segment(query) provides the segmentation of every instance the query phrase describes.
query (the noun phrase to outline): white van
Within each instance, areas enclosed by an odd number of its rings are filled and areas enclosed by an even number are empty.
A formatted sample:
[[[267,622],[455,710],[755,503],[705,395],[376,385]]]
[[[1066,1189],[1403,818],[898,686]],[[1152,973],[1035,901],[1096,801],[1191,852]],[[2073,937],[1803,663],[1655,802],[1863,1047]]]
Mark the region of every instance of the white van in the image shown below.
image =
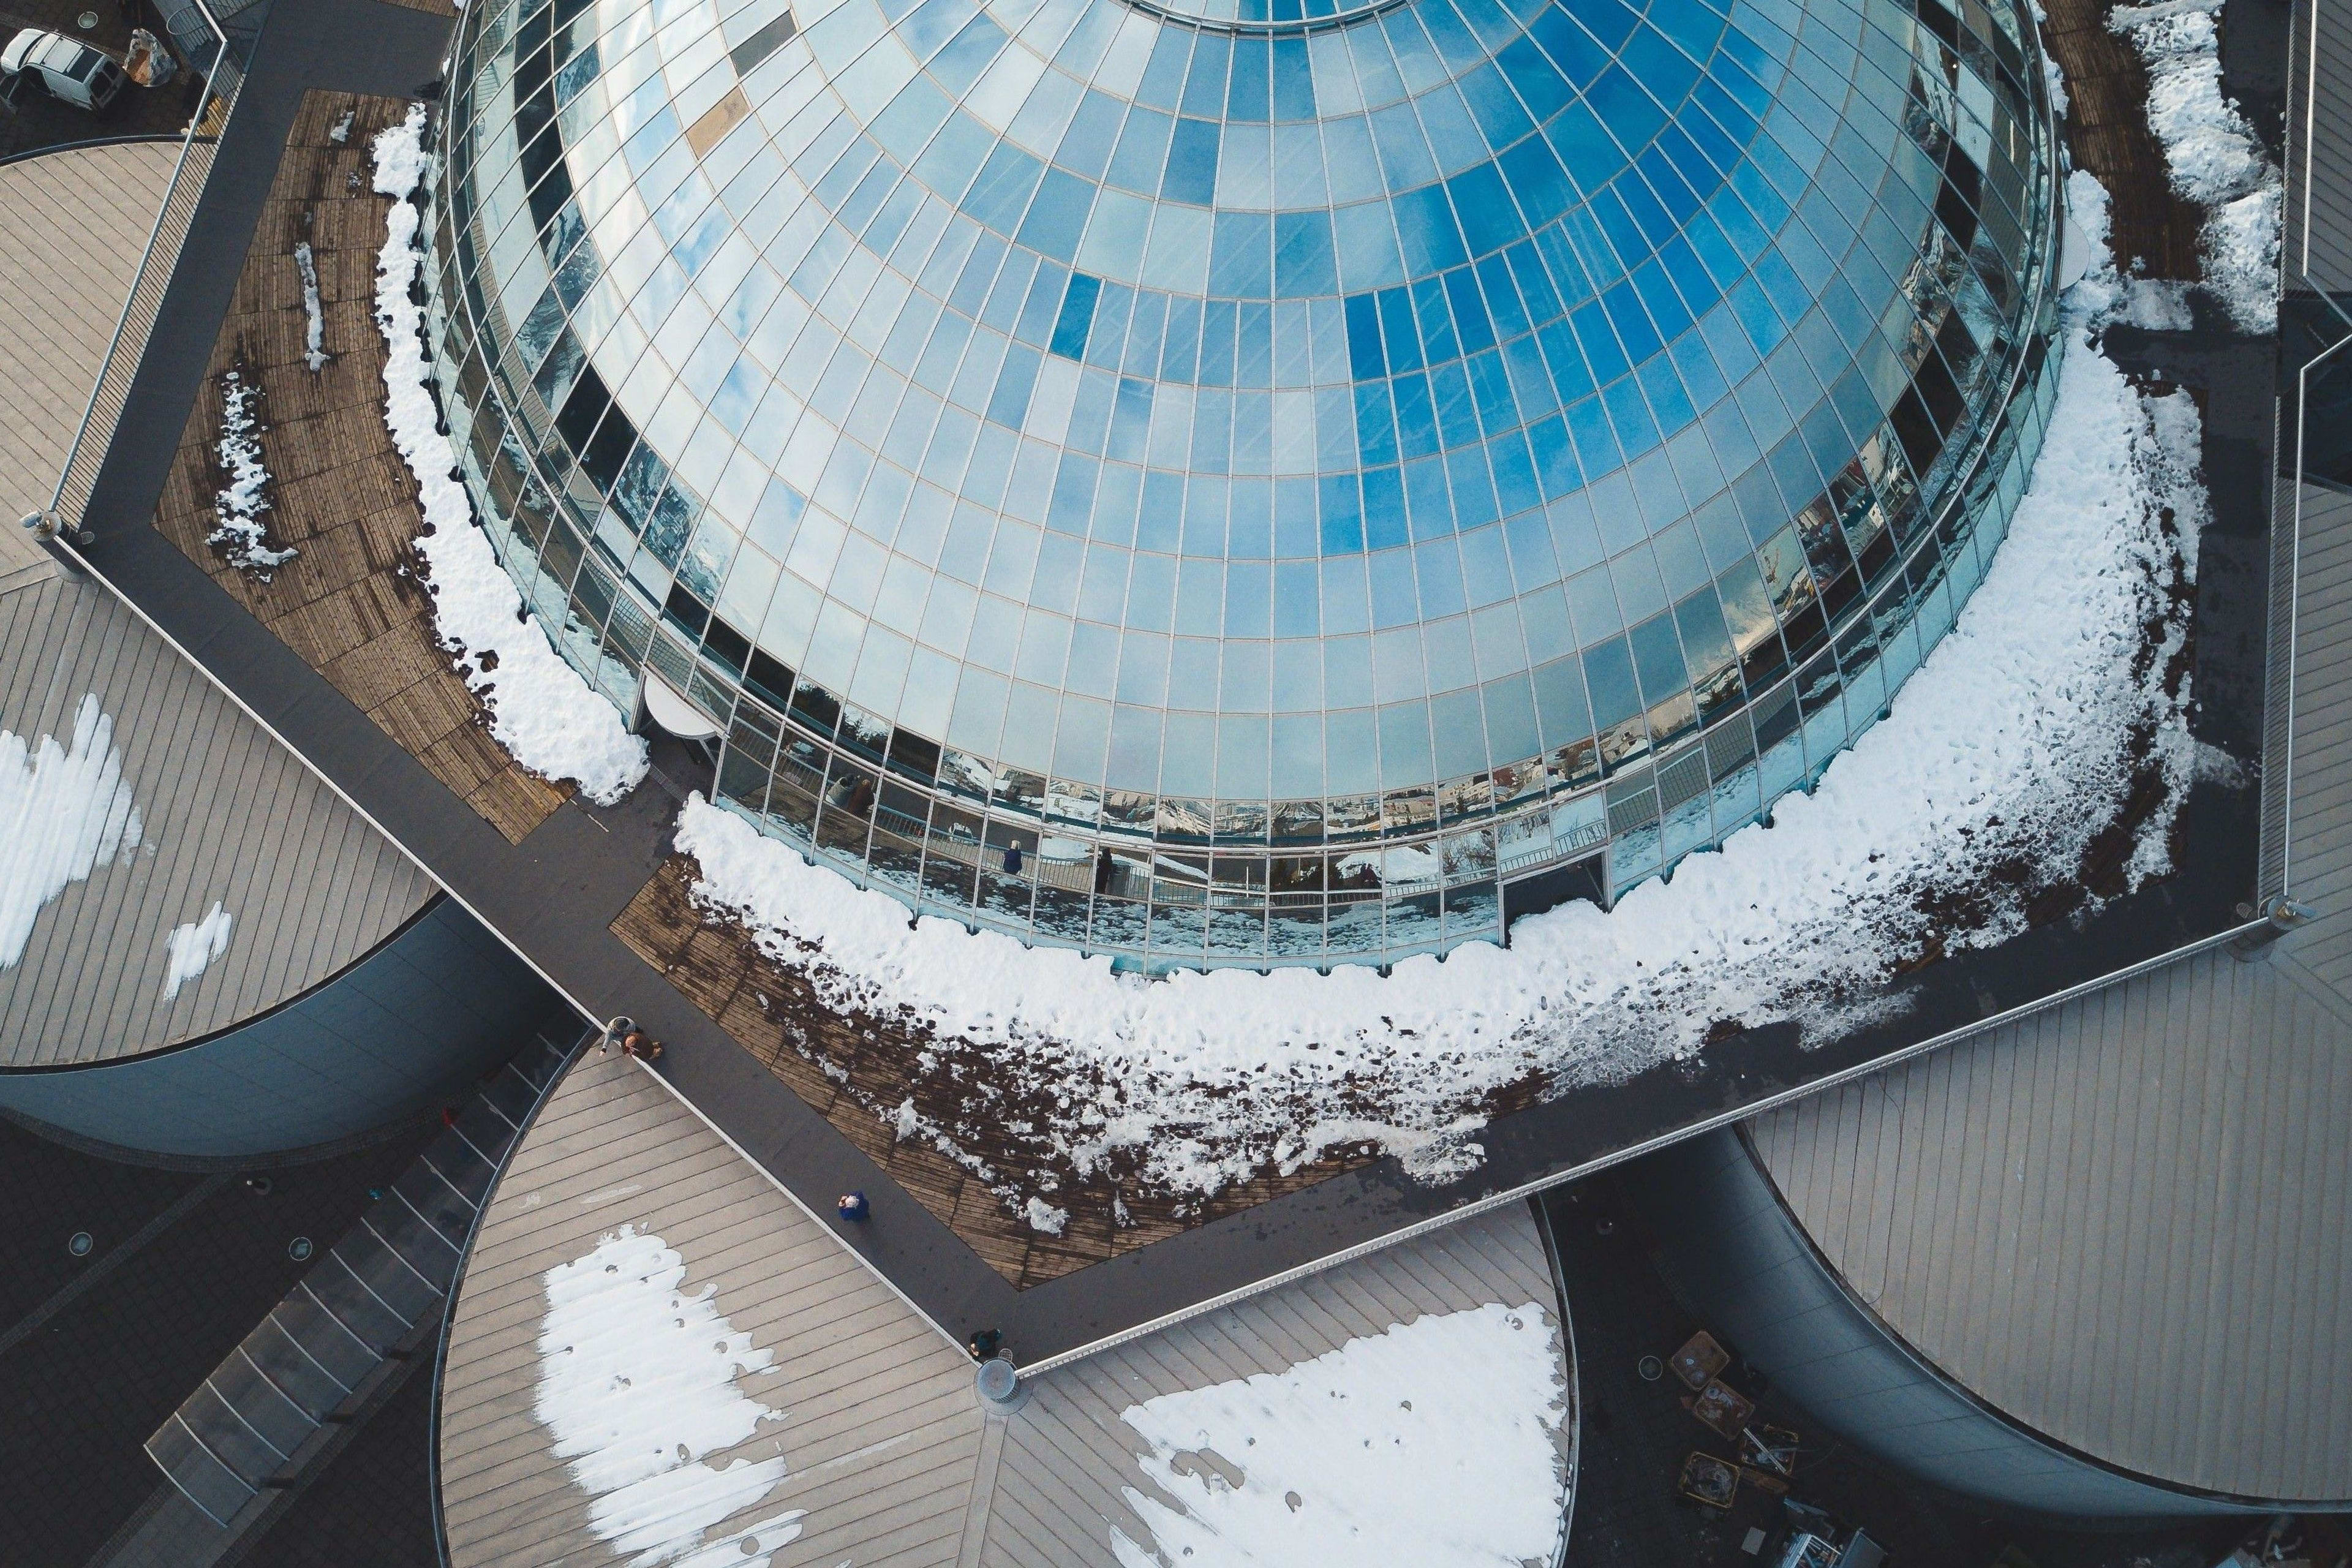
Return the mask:
[[[0,71],[13,77],[27,71],[35,72],[52,97],[90,111],[105,108],[121,89],[126,77],[119,65],[109,56],[87,45],[55,32],[26,28],[17,33],[0,52]]]

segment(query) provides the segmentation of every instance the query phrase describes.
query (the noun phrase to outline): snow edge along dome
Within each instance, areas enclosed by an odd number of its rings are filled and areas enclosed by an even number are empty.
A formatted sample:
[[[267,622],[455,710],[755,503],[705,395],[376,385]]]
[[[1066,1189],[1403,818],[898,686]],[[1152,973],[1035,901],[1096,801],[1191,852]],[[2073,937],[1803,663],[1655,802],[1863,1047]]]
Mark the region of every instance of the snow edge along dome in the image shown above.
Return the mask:
[[[718,797],[847,876],[923,910],[1150,968],[1388,961],[1501,936],[1507,914],[1581,892],[1605,900],[1756,820],[1874,721],[1979,581],[2024,485],[2054,390],[2056,152],[2032,20],[2015,5],[1890,0],[1414,0],[1349,9],[1334,0],[509,0],[467,11],[437,133],[428,335],[462,469],[502,560],[575,668],[629,712],[649,669],[722,731]]]

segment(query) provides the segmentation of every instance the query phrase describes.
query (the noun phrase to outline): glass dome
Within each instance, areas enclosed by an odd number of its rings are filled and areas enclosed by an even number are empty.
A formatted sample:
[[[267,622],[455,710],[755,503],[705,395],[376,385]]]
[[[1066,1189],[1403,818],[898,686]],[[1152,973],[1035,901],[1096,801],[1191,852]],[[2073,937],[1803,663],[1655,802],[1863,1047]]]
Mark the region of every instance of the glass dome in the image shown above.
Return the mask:
[[[1158,967],[1387,960],[1504,935],[1509,917],[1580,894],[1604,900],[1757,819],[1876,718],[1979,579],[2024,482],[2053,388],[2053,149],[2032,22],[2002,0],[480,0],[465,14],[440,133],[431,328],[446,413],[493,542],[569,658],[625,710],[693,708],[719,733],[719,796],[814,856],[922,910]]]

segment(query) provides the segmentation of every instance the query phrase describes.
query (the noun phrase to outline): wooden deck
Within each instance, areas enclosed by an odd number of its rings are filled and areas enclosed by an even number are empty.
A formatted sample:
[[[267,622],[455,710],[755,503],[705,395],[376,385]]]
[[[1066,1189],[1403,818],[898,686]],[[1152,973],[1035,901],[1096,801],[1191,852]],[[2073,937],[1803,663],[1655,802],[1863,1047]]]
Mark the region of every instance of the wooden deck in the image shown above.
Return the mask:
[[[2147,277],[2194,282],[2201,278],[2202,210],[2171,190],[2165,153],[2147,122],[2148,79],[2143,60],[2131,40],[2108,29],[2111,0],[2048,0],[2042,29],[2043,44],[2063,72],[2071,107],[2061,126],[2074,165],[2096,174],[2111,197],[2110,241],[2118,267],[2127,272],[2143,260]]]
[[[657,1236],[686,1260],[688,1294],[709,1289],[734,1328],[774,1353],[773,1370],[740,1380],[750,1396],[783,1411],[782,1422],[703,1462],[784,1455],[785,1479],[733,1523],[804,1508],[800,1537],[772,1553],[772,1568],[925,1564],[943,1568],[1116,1568],[1112,1531],[1146,1544],[1153,1538],[1126,1500],[1130,1488],[1181,1510],[1137,1468],[1145,1446],[1118,1415],[1149,1397],[1284,1369],[1423,1313],[1557,1300],[1546,1256],[1530,1211],[1517,1206],[1465,1222],[1034,1378],[1028,1405],[1011,1416],[982,1415],[966,1355],[858,1264],[830,1229],[791,1203],[646,1072],[620,1057],[589,1054],[554,1090],[493,1196],[458,1294],[440,1392],[440,1499],[454,1568],[541,1568],[627,1562],[589,1527],[589,1499],[534,1414],[547,1271],[586,1255],[625,1224]],[[1564,1464],[1571,1456],[1573,1419],[1559,1436]]]
[[[417,580],[414,545],[422,523],[415,487],[383,418],[383,341],[373,317],[375,259],[385,238],[387,199],[372,194],[371,137],[406,113],[404,100],[313,91],[306,92],[155,517],[155,526],[236,600],[511,842],[520,842],[569,793],[520,767],[489,735],[485,710],[434,638],[430,597]],[[215,526],[222,375],[234,367],[262,388],[264,462],[275,483],[266,522],[273,542],[299,552],[266,584],[234,567],[205,539]],[[306,238],[314,249],[329,363],[315,373],[305,363],[307,320],[293,247]],[[355,116],[343,142],[331,133],[346,111]]]
[[[1203,1205],[1121,1185],[1107,1177],[1064,1186],[1055,1199],[1072,1215],[1062,1236],[1036,1232],[980,1178],[926,1142],[899,1140],[886,1117],[910,1096],[923,1110],[938,1087],[915,1069],[929,1041],[894,1018],[840,1014],[818,996],[807,977],[768,958],[740,926],[704,914],[689,894],[698,873],[690,856],[670,858],[612,925],[614,933],[947,1225],[1006,1279],[1024,1289],[1341,1173],[1370,1158],[1325,1162],[1228,1187]],[[966,1151],[1002,1168],[1021,1170],[1024,1152],[1003,1141]]]

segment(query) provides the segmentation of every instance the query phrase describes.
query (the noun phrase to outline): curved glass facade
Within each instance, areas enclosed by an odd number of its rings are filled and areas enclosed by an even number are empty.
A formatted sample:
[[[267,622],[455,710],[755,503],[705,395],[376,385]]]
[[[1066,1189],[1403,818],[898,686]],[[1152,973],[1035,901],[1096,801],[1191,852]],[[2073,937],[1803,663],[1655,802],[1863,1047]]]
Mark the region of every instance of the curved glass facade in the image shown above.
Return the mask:
[[[1607,898],[1755,820],[1874,721],[1975,584],[2023,485],[2053,389],[2054,155],[2032,23],[2000,0],[480,0],[466,12],[441,128],[431,323],[446,409],[493,542],[570,659],[625,709],[656,678],[718,726],[720,795],[807,852],[923,910],[1160,967],[1385,960],[1501,935],[1504,912],[1583,889]]]

